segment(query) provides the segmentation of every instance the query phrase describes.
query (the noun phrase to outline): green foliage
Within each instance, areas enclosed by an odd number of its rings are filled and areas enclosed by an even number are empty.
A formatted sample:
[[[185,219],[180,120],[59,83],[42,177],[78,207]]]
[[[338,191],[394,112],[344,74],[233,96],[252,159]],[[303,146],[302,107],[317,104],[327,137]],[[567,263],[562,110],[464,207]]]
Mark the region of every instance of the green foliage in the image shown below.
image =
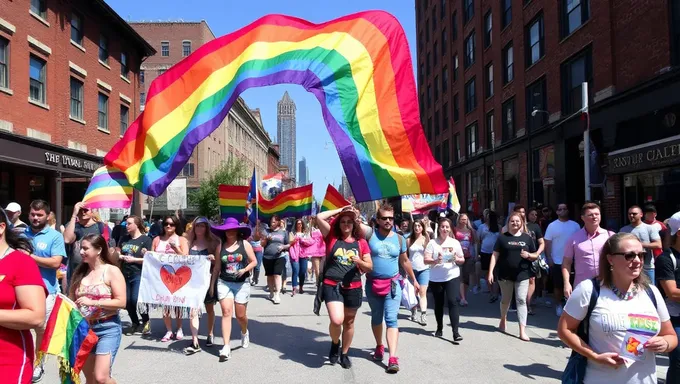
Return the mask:
[[[218,195],[218,187],[220,184],[233,185],[247,185],[248,170],[245,168],[245,164],[241,159],[235,158],[230,158],[229,161],[220,166],[209,178],[202,181],[199,188],[189,193],[188,198],[190,204],[197,206],[200,215],[205,216],[211,219],[218,219],[220,215]]]

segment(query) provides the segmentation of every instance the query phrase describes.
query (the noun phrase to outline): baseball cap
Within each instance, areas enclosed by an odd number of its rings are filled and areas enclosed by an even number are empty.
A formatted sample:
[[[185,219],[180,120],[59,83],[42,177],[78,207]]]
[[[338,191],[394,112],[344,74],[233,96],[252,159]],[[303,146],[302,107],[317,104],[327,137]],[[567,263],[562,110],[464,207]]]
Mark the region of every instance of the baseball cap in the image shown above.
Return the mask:
[[[680,229],[680,211],[672,215],[668,221],[668,225],[670,229],[670,232],[671,236],[675,235],[677,234],[679,229]]]
[[[18,203],[14,202],[11,202],[6,206],[5,211],[16,212],[21,212],[21,207]]]

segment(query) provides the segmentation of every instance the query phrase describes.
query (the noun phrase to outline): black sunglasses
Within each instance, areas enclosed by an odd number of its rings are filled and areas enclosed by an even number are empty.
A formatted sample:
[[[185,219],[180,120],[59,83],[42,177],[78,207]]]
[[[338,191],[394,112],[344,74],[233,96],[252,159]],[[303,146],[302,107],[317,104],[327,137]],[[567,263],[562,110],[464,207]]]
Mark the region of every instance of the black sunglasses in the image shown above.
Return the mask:
[[[625,260],[627,261],[631,261],[635,259],[635,257],[639,257],[641,261],[644,261],[644,259],[647,254],[645,251],[637,253],[638,252],[630,252],[624,253],[620,252],[612,253],[612,255],[619,255],[624,256]]]
[[[173,227],[177,226],[173,223],[171,222],[168,222],[164,223],[164,226],[168,227],[167,226]]]
[[[386,216],[382,216],[384,217],[379,217],[380,220],[389,221],[394,221],[394,217]]]

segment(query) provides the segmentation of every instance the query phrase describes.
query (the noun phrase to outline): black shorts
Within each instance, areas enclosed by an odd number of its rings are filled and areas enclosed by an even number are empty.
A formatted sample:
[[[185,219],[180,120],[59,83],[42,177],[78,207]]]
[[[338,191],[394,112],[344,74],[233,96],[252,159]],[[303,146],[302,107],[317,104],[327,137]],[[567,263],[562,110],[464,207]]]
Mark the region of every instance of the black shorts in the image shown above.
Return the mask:
[[[263,264],[265,271],[265,276],[282,275],[286,265],[286,261],[285,257],[281,257],[274,259],[263,259]]]
[[[490,267],[490,263],[492,255],[493,254],[489,253],[480,252],[481,270],[486,271],[488,271]]]
[[[342,302],[346,308],[353,309],[358,309],[362,305],[363,295],[363,288],[357,288],[345,289],[340,287],[323,284],[323,297],[326,302]]]
[[[218,279],[216,279],[214,284],[213,287],[213,293],[214,294],[210,295],[210,290],[207,291],[206,294],[204,301],[204,304],[214,304],[218,302],[217,293],[217,283]]]

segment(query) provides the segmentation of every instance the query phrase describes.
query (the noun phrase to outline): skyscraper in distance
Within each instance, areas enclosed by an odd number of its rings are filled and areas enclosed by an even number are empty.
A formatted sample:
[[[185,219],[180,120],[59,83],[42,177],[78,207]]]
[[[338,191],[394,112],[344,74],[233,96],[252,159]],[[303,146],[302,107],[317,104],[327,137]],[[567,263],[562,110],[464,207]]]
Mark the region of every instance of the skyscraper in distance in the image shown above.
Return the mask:
[[[309,171],[307,164],[306,158],[303,156],[301,160],[299,161],[298,174],[298,186],[302,186],[310,184]]]
[[[290,97],[287,90],[277,104],[277,140],[279,145],[280,157],[280,164],[288,166],[290,178],[296,179],[296,120],[296,107],[295,103]]]

